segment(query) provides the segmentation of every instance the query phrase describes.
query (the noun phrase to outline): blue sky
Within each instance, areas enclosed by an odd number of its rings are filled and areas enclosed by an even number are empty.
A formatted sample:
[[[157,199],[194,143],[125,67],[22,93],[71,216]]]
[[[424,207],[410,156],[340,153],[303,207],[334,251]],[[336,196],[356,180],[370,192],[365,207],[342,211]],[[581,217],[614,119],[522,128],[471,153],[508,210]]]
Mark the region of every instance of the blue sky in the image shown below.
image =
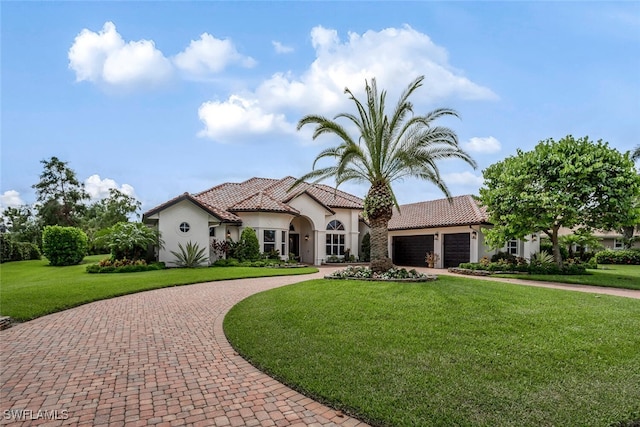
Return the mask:
[[[118,2],[1,2],[1,175],[0,202],[3,207],[36,202],[32,185],[38,182],[42,160],[55,156],[68,163],[95,199],[105,196],[113,186],[139,198],[145,211],[185,191],[195,193],[226,181],[240,181],[256,176],[278,178],[308,173],[316,154],[337,142],[326,136],[312,142],[309,129],[295,130],[297,120],[309,113],[329,115],[354,110],[343,91],[346,86],[361,95],[365,79],[376,77],[379,88],[388,89],[390,106],[414,77],[426,75],[425,84],[412,97],[418,114],[440,107],[456,108],[462,118],[439,122],[456,130],[462,145],[480,165],[476,171],[461,161],[443,161],[439,167],[453,195],[478,193],[484,167],[548,138],[559,139],[569,134],[605,140],[623,152],[640,144],[640,2]],[[432,184],[407,179],[394,185],[400,204],[443,197]],[[367,190],[363,185],[346,185],[340,188],[363,197]]]

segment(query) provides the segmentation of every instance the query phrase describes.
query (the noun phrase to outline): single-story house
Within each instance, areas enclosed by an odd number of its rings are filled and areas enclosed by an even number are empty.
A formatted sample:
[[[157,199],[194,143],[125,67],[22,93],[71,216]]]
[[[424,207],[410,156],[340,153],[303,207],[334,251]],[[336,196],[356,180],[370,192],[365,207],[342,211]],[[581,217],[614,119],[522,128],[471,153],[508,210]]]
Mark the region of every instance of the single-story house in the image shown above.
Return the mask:
[[[215,252],[210,248],[214,240],[238,240],[244,227],[252,227],[256,232],[262,252],[278,251],[283,259],[293,256],[305,263],[319,265],[331,255],[342,257],[347,251],[357,259],[362,238],[368,229],[362,218],[363,199],[322,184],[303,183],[289,191],[289,187],[297,180],[291,176],[281,179],[255,178],[239,183],[225,183],[196,194],[185,193],[146,212],[143,216],[143,222],[158,229],[164,241],[164,247],[158,249],[158,259],[170,266],[174,265],[175,257],[170,251],[178,251],[178,242],[184,246],[190,241],[210,250],[210,262],[215,261]]]
[[[178,244],[196,243],[199,247],[209,249],[209,262],[215,261],[217,256],[212,247],[213,241],[238,240],[244,227],[252,227],[256,232],[262,252],[279,251],[281,258],[294,257],[303,263],[320,265],[332,256],[343,257],[347,252],[358,260],[363,237],[370,229],[362,217],[363,199],[326,185],[303,183],[289,191],[296,178],[287,177],[282,179],[255,178],[239,183],[225,183],[196,194],[185,193],[144,213],[142,221],[160,231],[165,246],[157,249],[157,258],[170,266],[175,265],[175,257],[170,251],[178,251]],[[389,227],[389,253],[394,264],[404,266],[425,266],[426,252],[435,252],[439,259],[435,267],[457,266],[462,262],[476,262],[485,255],[489,256],[496,252],[486,247],[482,229],[490,226],[486,212],[471,195],[403,205],[394,211]],[[503,250],[528,259],[533,252],[540,251],[537,235],[527,241],[511,240]]]
[[[393,215],[389,223],[389,252],[394,264],[405,266],[425,266],[425,257],[428,252],[434,252],[437,256],[436,268],[456,267],[462,262],[478,262],[482,257],[494,255],[499,250],[492,250],[486,245],[483,230],[491,227],[486,210],[470,194],[454,197],[403,205],[399,209],[394,209]],[[532,254],[539,251],[539,240],[537,234],[533,234],[528,240],[511,240],[500,250],[529,260]]]

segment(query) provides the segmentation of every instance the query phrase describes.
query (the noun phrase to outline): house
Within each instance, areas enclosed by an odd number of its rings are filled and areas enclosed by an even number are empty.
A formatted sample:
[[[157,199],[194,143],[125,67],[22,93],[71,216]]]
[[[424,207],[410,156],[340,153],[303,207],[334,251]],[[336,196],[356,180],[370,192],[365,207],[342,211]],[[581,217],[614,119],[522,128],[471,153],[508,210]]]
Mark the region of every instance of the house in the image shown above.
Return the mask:
[[[493,255],[498,250],[492,250],[486,245],[483,230],[491,227],[486,209],[478,204],[475,198],[468,195],[403,205],[399,209],[394,209],[393,215],[389,223],[389,253],[394,264],[406,266],[425,266],[425,254],[434,251],[438,260],[434,267],[439,268],[457,267],[462,262],[477,262],[483,257]],[[511,240],[500,250],[529,260],[532,253],[539,252],[539,240],[536,233],[526,240]]]
[[[158,249],[158,260],[164,262],[169,266],[175,265],[175,257],[170,251],[178,251],[178,244],[195,243],[201,248],[209,248],[209,262],[215,261],[215,252],[210,248],[214,240],[238,240],[244,228],[251,227],[256,231],[262,252],[278,251],[284,260],[291,256],[305,263],[319,265],[330,256],[344,256],[347,251],[357,258],[362,239],[368,228],[362,219],[363,199],[325,185],[303,183],[291,190],[291,185],[297,180],[291,176],[281,179],[255,178],[239,183],[225,183],[196,194],[185,193],[146,212],[143,216],[143,222],[158,229],[164,241],[164,247]]]
[[[616,250],[620,250],[625,249],[625,246],[623,236],[620,230],[610,230],[606,231],[600,230],[593,230],[593,235],[605,249]],[[574,230],[562,226],[558,232],[559,237],[568,236],[574,234]],[[633,235],[636,240],[631,245],[632,248],[640,248],[640,236],[635,228]],[[577,250],[577,247],[574,243],[573,250]],[[588,250],[593,250],[593,248],[585,248]]]

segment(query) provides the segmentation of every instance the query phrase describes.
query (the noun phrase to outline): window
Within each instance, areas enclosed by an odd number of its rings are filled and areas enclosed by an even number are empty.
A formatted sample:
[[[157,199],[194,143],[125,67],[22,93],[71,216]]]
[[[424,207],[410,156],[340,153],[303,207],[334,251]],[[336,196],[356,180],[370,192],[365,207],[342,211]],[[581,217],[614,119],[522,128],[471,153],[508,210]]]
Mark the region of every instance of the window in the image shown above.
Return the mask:
[[[507,253],[511,254],[512,255],[517,255],[518,253],[518,240],[514,240],[509,240],[507,243]]]
[[[209,227],[209,236],[211,237],[215,237],[215,228],[217,227]]]
[[[326,255],[329,256],[333,255],[336,256],[338,255],[343,256],[345,253],[345,242],[344,225],[340,221],[336,220],[332,220],[327,226],[326,243]],[[330,231],[334,231],[334,233],[330,233]]]
[[[327,230],[340,230],[344,231],[345,229],[343,225],[340,221],[336,220],[332,220],[327,226]]]
[[[179,226],[179,230],[184,233],[186,233],[190,230],[190,226],[189,223],[185,222],[182,222]]]
[[[622,240],[618,239],[614,239],[613,249],[616,250],[620,250],[624,249],[624,244]]]
[[[281,255],[285,255],[287,253],[286,250],[286,231],[282,231],[281,234]]]
[[[263,233],[263,240],[264,244],[263,248],[263,252],[268,253],[275,251],[276,247],[275,240],[276,234],[275,230],[264,230]]]

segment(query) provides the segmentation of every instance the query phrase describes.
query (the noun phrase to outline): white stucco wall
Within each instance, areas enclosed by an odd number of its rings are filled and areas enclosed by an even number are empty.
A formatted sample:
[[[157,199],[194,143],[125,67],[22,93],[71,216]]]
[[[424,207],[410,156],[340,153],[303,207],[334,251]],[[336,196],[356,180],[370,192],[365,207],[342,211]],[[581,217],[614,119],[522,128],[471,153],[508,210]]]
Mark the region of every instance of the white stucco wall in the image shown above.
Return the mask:
[[[200,208],[188,201],[184,200],[161,211],[157,214],[159,231],[164,242],[164,247],[159,249],[159,261],[165,262],[168,267],[175,266],[175,257],[170,251],[179,251],[179,242],[184,248],[188,242],[196,244],[201,248],[209,248],[209,224],[219,220],[210,216]],[[189,223],[189,230],[186,232],[182,232],[179,227],[182,222]],[[202,264],[207,265],[208,261]]]
[[[287,260],[289,251],[288,243],[289,227],[294,215],[279,213],[251,212],[244,212],[236,214],[242,219],[242,225],[238,230],[241,236],[243,228],[251,227],[256,233],[260,246],[260,251],[264,252],[265,244],[264,235],[265,230],[271,230],[275,231],[275,250],[279,251],[281,259]],[[284,244],[284,252],[283,249],[283,242]]]

